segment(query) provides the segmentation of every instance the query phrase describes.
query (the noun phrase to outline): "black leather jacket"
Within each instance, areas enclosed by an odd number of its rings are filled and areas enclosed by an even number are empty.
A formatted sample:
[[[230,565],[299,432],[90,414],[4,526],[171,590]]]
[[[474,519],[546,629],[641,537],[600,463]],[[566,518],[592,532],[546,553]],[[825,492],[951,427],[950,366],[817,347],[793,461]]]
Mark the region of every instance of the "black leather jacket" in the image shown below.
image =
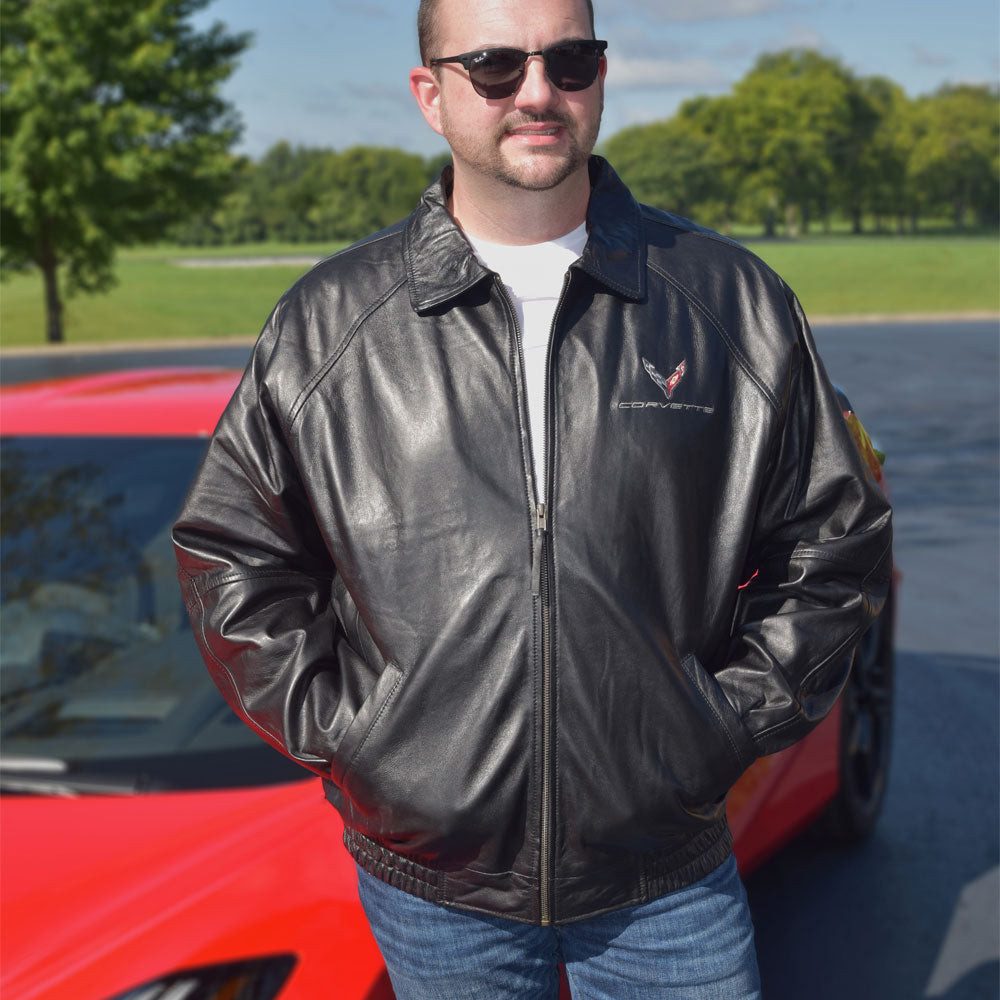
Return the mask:
[[[848,676],[849,652],[884,600],[890,573],[890,513],[855,449],[794,295],[759,259],[727,239],[636,203],[606,162],[593,158],[588,247],[570,270],[553,324],[544,442],[550,503],[537,504],[520,346],[514,311],[497,277],[478,264],[434,184],[406,221],[319,264],[281,299],[259,340],[244,378],[222,418],[174,533],[192,625],[214,680],[234,709],[267,741],[322,776],[345,822],[347,847],[363,868],[421,898],[528,922],[563,922],[642,902],[702,878],[729,854],[725,793],[751,761],[799,739],[827,713]]]

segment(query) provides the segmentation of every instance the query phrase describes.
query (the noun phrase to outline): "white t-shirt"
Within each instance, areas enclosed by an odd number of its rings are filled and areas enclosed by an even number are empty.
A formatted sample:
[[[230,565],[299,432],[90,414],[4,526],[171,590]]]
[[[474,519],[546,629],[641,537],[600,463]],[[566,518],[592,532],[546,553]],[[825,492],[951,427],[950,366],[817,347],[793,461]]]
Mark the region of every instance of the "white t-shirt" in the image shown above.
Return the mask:
[[[586,223],[566,235],[545,243],[523,246],[514,246],[494,243],[466,234],[477,257],[485,266],[499,275],[515,308],[521,333],[533,457],[539,501],[545,500],[546,490],[544,463],[545,451],[545,368],[552,323],[568,267],[581,256],[587,241]]]

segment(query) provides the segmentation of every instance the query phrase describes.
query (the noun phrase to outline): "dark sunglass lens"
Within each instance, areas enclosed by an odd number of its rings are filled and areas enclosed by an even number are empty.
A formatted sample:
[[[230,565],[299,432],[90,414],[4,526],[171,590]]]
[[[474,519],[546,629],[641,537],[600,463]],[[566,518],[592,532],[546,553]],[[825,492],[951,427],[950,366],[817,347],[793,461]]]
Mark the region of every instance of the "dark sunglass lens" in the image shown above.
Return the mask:
[[[553,46],[546,53],[546,67],[549,78],[558,89],[571,92],[585,89],[593,83],[597,75],[600,56],[596,50],[575,45]]]
[[[525,63],[525,55],[515,50],[493,50],[481,53],[470,61],[469,70],[470,79],[477,92],[488,99],[499,99],[511,96],[515,92],[522,77]]]

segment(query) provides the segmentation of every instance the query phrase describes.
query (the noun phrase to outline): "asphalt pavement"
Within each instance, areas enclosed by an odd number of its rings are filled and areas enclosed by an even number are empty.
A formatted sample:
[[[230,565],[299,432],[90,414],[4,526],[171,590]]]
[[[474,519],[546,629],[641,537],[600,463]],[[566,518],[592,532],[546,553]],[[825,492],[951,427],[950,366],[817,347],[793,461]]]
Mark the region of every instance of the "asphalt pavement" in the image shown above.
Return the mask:
[[[892,772],[883,816],[872,838],[859,848],[841,851],[804,836],[748,879],[766,1000],[913,1000],[932,996],[951,1000],[996,1000],[1000,995],[1000,617],[1000,472],[1000,372],[998,324],[992,321],[909,322],[818,327],[814,333],[832,379],[846,391],[861,418],[885,453],[895,512],[896,560],[903,572],[897,635],[897,705]],[[238,343],[224,346],[56,352],[0,357],[0,382],[150,365],[244,365],[250,345]]]
[[[858,849],[841,852],[804,837],[748,880],[766,1000],[912,1000],[931,996],[955,1000],[996,1000],[1000,995],[1000,859],[998,795],[1000,788],[1000,551],[998,469],[1000,401],[997,322],[951,322],[819,327],[815,336],[831,378],[846,391],[856,411],[888,457],[886,466],[895,512],[895,556],[903,572],[897,632],[896,718],[892,771],[883,816],[871,840]]]

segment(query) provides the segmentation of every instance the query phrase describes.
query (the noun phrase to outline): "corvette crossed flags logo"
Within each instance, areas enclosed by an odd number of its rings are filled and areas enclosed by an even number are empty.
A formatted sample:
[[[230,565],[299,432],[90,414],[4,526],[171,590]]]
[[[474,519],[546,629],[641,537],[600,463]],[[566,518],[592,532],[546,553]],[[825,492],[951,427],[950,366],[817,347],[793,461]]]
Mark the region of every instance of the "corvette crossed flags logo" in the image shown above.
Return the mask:
[[[668,400],[670,399],[674,390],[685,374],[686,368],[686,361],[682,360],[669,378],[665,379],[646,358],[642,358],[642,363],[647,373],[651,378],[664,392]]]
[[[672,401],[673,393],[685,376],[687,369],[686,359],[680,362],[669,377],[664,377],[648,359],[641,358],[643,367],[650,378],[664,394],[667,402],[653,401],[618,401],[618,409],[651,409],[691,410],[707,414],[715,412],[713,407]]]

